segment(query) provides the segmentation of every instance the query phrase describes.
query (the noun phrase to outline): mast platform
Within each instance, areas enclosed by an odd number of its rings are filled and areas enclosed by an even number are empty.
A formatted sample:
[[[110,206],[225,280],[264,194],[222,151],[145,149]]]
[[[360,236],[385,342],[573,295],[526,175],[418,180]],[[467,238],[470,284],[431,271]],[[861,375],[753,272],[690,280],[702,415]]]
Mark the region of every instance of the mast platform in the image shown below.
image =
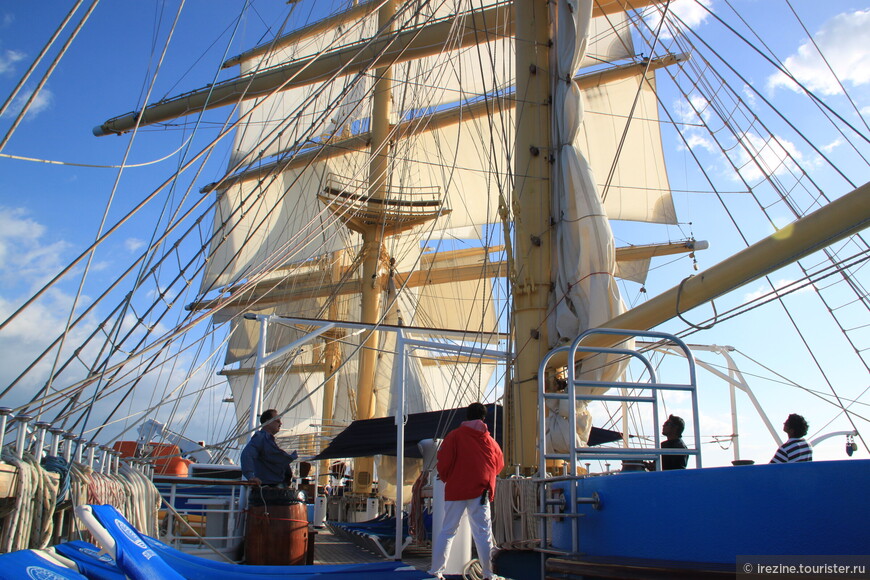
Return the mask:
[[[380,197],[367,192],[368,186],[367,182],[351,179],[329,174],[323,191],[318,194],[318,199],[351,230],[361,233],[373,227],[381,228],[385,235],[395,235],[449,214],[452,210],[447,206],[439,187],[417,187],[387,188],[386,196]]]

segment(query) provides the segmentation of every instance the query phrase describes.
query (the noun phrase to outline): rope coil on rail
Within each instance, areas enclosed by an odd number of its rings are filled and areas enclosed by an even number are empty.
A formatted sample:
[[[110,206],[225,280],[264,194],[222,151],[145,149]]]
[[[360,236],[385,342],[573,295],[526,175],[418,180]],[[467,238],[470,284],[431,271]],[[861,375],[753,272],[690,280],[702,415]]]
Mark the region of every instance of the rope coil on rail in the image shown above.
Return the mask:
[[[62,458],[49,456],[45,458],[43,467],[29,452],[21,459],[12,453],[4,452],[2,460],[16,468],[16,494],[13,508],[0,516],[0,554],[25,549],[40,549],[63,538],[71,539],[85,537],[87,532],[77,519],[68,515],[70,507],[88,504],[112,504],[138,529],[149,535],[157,536],[157,511],[160,504],[160,494],[153,484],[143,473],[123,464],[117,474],[108,475],[100,473],[81,463],[68,464]],[[61,510],[56,509],[60,503],[65,504]],[[58,482],[51,473],[58,473]]]

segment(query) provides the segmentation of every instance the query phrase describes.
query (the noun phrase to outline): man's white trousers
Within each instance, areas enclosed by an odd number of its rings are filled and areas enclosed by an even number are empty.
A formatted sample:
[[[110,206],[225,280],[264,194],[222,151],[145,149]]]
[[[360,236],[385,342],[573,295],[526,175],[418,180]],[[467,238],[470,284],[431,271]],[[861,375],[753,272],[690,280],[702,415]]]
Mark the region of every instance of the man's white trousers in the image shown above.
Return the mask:
[[[430,572],[434,575],[443,573],[448,555],[463,514],[467,512],[473,537],[481,565],[484,578],[492,578],[492,570],[491,557],[493,545],[490,506],[488,500],[482,504],[480,498],[475,499],[444,502],[444,520],[439,534],[434,540],[432,552],[432,566]]]

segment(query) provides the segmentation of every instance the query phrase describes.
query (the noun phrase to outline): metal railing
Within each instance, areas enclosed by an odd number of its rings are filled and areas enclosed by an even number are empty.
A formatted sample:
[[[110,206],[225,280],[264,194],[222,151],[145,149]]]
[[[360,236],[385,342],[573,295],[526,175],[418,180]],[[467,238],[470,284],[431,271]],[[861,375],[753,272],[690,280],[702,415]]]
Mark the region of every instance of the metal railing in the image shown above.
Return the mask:
[[[541,550],[550,552],[547,539],[547,518],[568,518],[571,522],[572,552],[579,552],[579,517],[576,506],[581,503],[591,504],[597,509],[601,508],[601,498],[596,496],[585,498],[578,497],[576,480],[580,478],[577,474],[580,459],[617,460],[652,460],[661,470],[661,456],[666,455],[690,455],[695,457],[697,467],[701,468],[700,438],[695,361],[687,345],[675,336],[661,332],[598,328],[588,330],[576,338],[571,344],[555,349],[546,355],[540,364],[538,400],[539,416],[539,471],[536,480],[539,484],[539,502],[542,530]],[[629,447],[626,442],[624,447],[595,448],[578,446],[576,437],[578,421],[576,405],[577,401],[610,401],[634,404],[648,404],[652,406],[653,423],[657,428],[659,424],[658,400],[660,391],[683,391],[691,394],[694,431],[694,445],[684,449],[661,448],[659,431],[656,427],[653,447]],[[656,371],[646,353],[628,348],[583,346],[582,342],[592,335],[609,335],[630,338],[644,337],[668,342],[684,352],[687,365],[687,380],[683,383],[659,383]],[[614,355],[639,362],[646,371],[647,381],[598,381],[576,377],[576,363],[579,353]],[[570,424],[568,452],[547,453],[546,404],[547,400],[570,400],[569,413]],[[567,353],[567,390],[561,393],[545,392],[547,366],[554,357]],[[563,460],[569,463],[568,474],[549,478],[546,469],[548,460]],[[559,481],[569,481],[568,498],[554,499],[549,490],[551,484]],[[614,388],[625,389],[625,394],[593,394],[591,389]],[[635,393],[628,394],[629,389]]]
[[[154,482],[166,502],[161,508],[160,540],[176,549],[213,559],[233,560],[244,538],[244,526],[243,507],[245,503],[245,482],[215,478],[197,478],[162,476],[154,476]]]

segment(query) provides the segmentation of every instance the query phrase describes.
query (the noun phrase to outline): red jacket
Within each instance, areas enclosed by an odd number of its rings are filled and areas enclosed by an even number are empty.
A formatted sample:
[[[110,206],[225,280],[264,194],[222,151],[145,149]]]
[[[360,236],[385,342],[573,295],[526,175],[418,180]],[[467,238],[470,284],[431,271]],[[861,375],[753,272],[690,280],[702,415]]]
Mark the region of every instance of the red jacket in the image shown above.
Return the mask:
[[[457,501],[478,498],[488,489],[490,498],[494,497],[496,476],[504,467],[503,455],[499,446],[489,433],[487,426],[480,420],[462,422],[461,426],[448,434],[443,441],[437,455],[437,469],[439,477],[445,484],[445,501]]]

